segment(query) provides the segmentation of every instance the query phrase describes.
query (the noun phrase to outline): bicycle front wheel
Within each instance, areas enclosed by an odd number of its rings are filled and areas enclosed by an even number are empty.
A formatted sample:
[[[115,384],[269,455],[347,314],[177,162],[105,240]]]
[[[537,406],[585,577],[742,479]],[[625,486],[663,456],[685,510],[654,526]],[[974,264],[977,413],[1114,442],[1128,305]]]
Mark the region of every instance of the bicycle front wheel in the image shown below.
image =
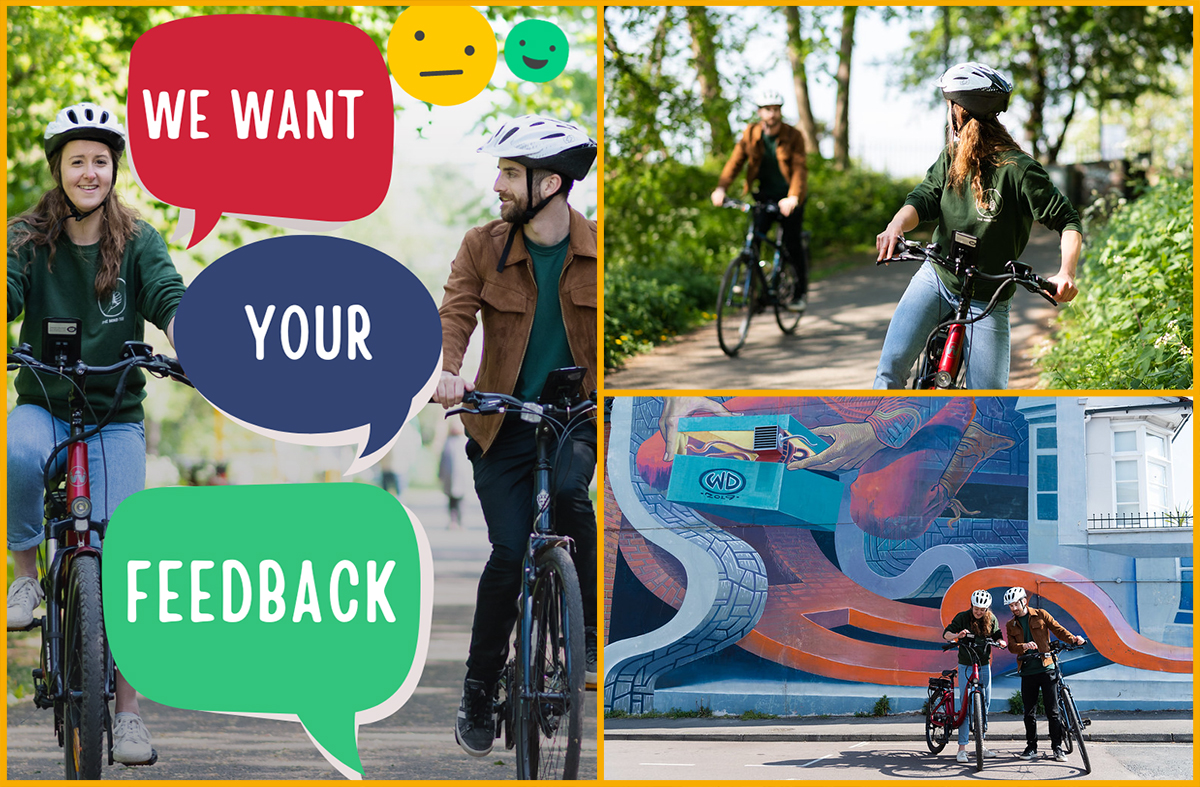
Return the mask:
[[[1069,730],[1064,732],[1064,744],[1073,736],[1078,746],[1079,753],[1083,761],[1085,773],[1091,774],[1091,767],[1083,736],[1083,724],[1069,689],[1064,687],[1061,691],[1061,711],[1064,717],[1069,719]]]
[[[1056,682],[1056,695],[1059,708],[1059,714],[1062,727],[1062,747],[1065,754],[1070,755],[1074,752],[1074,726],[1073,721],[1066,710],[1066,693],[1060,684]]]
[[[66,695],[63,717],[64,733],[65,775],[67,779],[99,779],[105,757],[105,722],[107,707],[105,692],[105,661],[106,643],[102,617],[99,561],[94,555],[85,554],[73,558],[70,565],[64,620],[64,668]]]
[[[793,335],[804,312],[794,311],[789,307],[799,298],[799,282],[794,269],[789,262],[783,260],[777,281],[774,308],[775,318],[778,326],[785,335]]]
[[[950,734],[949,719],[952,714],[952,694],[949,701],[951,705],[947,706],[946,694],[933,694],[928,698],[925,725],[925,731],[928,748],[932,754],[938,754],[944,749],[948,742]]]
[[[983,770],[984,748],[984,726],[983,697],[981,691],[976,691],[972,693],[972,716],[975,735],[976,751],[976,768],[977,772]]]
[[[537,578],[533,592],[531,629],[520,644],[519,700],[516,717],[517,778],[522,779],[576,779],[582,745],[585,657],[583,608],[576,570],[570,557],[562,547],[545,550],[537,559]]]
[[[753,272],[754,260],[746,256],[738,256],[727,268],[722,278],[717,305],[717,329],[720,346],[728,357],[734,357],[745,343],[756,305],[758,286]]]

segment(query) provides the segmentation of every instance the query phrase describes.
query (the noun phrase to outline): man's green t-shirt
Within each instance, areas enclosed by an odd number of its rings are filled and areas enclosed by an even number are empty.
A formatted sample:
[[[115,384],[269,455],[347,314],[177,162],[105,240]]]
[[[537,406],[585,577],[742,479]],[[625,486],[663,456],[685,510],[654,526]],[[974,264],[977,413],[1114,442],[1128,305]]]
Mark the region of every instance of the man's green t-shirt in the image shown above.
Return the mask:
[[[525,239],[525,245],[530,255],[537,289],[537,297],[533,322],[522,366],[515,385],[514,396],[525,401],[535,401],[542,391],[548,374],[555,369],[575,366],[563,321],[559,284],[570,241],[569,235],[553,246],[541,246]]]
[[[1030,676],[1049,672],[1050,668],[1046,667],[1041,659],[1031,658],[1020,660],[1019,674],[1023,676]],[[1026,614],[1017,618],[1018,621],[1022,628],[1026,642],[1034,642],[1030,627],[1030,615]],[[1026,651],[1026,653],[1033,653],[1033,651]]]
[[[768,202],[777,202],[788,196],[789,184],[783,175],[779,167],[777,154],[778,138],[764,133],[762,139],[764,150],[763,159],[758,172],[759,187],[758,192],[759,199]]]

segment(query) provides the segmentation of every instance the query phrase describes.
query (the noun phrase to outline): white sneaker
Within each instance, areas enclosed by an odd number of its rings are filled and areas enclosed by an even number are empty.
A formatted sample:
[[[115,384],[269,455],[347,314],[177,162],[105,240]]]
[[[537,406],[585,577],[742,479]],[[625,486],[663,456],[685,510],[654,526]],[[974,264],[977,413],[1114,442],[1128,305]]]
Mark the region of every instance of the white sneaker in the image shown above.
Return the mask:
[[[993,750],[989,749],[985,747],[983,750],[983,758],[997,758],[998,754]]]
[[[127,764],[138,764],[148,762],[153,755],[149,732],[138,714],[126,712],[116,714],[113,730],[113,757],[116,762]]]
[[[960,763],[966,763],[969,761],[969,757],[968,753],[964,750],[957,753],[956,760]]]
[[[44,598],[44,593],[36,579],[29,577],[18,577],[9,588],[7,600],[7,630],[18,630],[26,628],[32,623],[34,611]]]
[[[807,295],[802,295],[787,305],[787,310],[793,313],[803,313],[807,307]]]

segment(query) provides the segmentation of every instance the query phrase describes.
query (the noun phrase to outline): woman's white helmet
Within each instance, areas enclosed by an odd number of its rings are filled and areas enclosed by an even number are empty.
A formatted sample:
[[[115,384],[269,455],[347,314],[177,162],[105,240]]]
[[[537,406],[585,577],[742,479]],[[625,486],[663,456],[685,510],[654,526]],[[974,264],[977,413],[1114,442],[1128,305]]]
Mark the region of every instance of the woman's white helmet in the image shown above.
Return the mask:
[[[944,98],[963,107],[972,116],[985,119],[994,116],[1007,109],[1013,88],[1012,82],[998,71],[984,64],[973,62],[964,62],[951,67],[935,83],[942,91]]]
[[[63,108],[48,125],[44,134],[44,147],[47,159],[71,140],[80,139],[99,141],[111,148],[116,156],[120,156],[125,147],[125,129],[117,120],[114,114],[94,103],[84,102]]]
[[[990,608],[992,601],[992,596],[987,590],[980,589],[973,592],[971,596],[971,602],[973,607],[979,607]]]
[[[525,115],[508,120],[479,148],[478,152],[516,161],[532,169],[548,169],[577,182],[586,177],[594,162],[597,154],[596,142],[577,126],[551,118],[535,115]]]
[[[1023,587],[1011,587],[1006,592],[1003,598],[1003,601],[1006,606],[1027,598],[1027,593]]]
[[[755,95],[756,104],[759,108],[767,106],[781,106],[784,102],[783,94],[773,88],[763,87],[758,90]]]

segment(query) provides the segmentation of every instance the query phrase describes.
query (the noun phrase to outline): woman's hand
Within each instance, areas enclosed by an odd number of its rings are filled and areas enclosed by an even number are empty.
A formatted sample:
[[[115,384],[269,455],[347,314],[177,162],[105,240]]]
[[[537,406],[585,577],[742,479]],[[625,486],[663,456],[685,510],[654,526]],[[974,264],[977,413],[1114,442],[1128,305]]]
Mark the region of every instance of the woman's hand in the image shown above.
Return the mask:
[[[910,205],[904,205],[895,215],[884,231],[877,236],[876,243],[878,252],[877,263],[893,256],[897,242],[904,240],[904,233],[916,228],[919,223],[919,217],[914,207]]]
[[[1075,298],[1078,293],[1078,289],[1073,276],[1067,273],[1061,272],[1053,276],[1049,277],[1048,281],[1055,285],[1056,289],[1054,296],[1055,300],[1060,303],[1065,303],[1070,301]]]

